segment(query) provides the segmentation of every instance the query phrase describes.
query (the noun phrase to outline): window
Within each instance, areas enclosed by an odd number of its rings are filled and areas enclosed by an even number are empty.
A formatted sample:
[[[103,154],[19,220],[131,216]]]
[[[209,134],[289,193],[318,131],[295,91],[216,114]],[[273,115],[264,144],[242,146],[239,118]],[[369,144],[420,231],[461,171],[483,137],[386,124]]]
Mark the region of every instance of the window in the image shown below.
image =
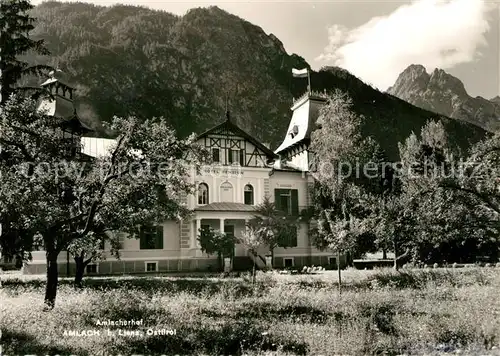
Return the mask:
[[[217,148],[212,148],[212,158],[213,162],[217,163],[220,162],[220,150]]]
[[[228,234],[226,235],[234,236],[234,225],[224,225],[224,233]]]
[[[248,184],[244,186],[244,204],[249,205],[253,205],[254,203],[254,194],[252,185]]]
[[[240,150],[236,150],[228,149],[228,163],[231,164],[238,163],[239,160],[241,160],[240,155]]]
[[[149,262],[151,261],[146,261],[145,264],[145,271],[148,272],[154,272],[158,271],[158,263],[157,261]]]
[[[160,226],[148,227],[142,227],[140,230],[140,249],[163,249],[163,226],[159,225]]]
[[[299,215],[298,200],[298,190],[294,189],[275,189],[275,203],[276,209],[282,211],[288,215],[297,216]]]
[[[297,226],[289,226],[289,228],[281,243],[280,242],[280,247],[290,248],[291,247],[297,247],[298,233]]]
[[[283,263],[285,268],[293,267],[294,265],[294,258],[292,257],[290,258],[285,258],[283,259]]]
[[[239,152],[239,154],[240,166],[244,166],[245,164],[245,152],[242,148]]]
[[[86,273],[89,274],[94,274],[98,273],[98,269],[97,264],[88,264],[86,267]]]
[[[336,268],[336,257],[334,257],[330,256],[329,258],[328,256],[328,262],[330,267],[332,268]]]
[[[208,185],[204,183],[200,183],[198,187],[198,204],[200,205],[204,205],[209,203],[209,196]]]
[[[291,196],[290,192],[284,192],[280,194],[279,198],[279,202],[280,210],[284,211],[286,213],[291,215]]]

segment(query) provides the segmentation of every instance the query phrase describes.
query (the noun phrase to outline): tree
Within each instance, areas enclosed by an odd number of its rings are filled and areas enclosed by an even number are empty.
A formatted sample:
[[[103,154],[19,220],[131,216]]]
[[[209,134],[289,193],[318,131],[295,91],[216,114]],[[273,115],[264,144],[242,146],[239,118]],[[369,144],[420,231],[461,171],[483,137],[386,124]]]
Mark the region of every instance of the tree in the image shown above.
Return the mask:
[[[400,163],[398,172],[391,168],[387,171],[381,173],[390,177],[377,193],[373,195],[372,214],[372,225],[377,236],[377,244],[394,252],[394,268],[398,269],[403,261],[414,255],[420,243],[424,243],[429,236],[424,232],[430,227],[435,226],[436,221],[432,221],[427,213],[429,211],[436,213],[437,204],[435,189],[430,189],[429,182],[437,176],[447,173],[451,167],[452,151],[449,146],[444,128],[440,122],[429,122],[421,129],[421,141],[412,133],[403,144],[399,144],[400,152]]]
[[[26,62],[22,61],[19,57],[29,52],[41,55],[47,55],[51,53],[44,47],[44,40],[34,40],[29,37],[29,32],[34,29],[33,23],[36,20],[29,16],[29,11],[34,8],[27,0],[1,0],[0,6],[0,105],[4,104],[9,98],[11,94],[17,91],[21,91],[32,90],[40,92],[41,88],[23,87],[16,87],[16,85],[23,76],[35,74],[38,75],[53,68],[45,65],[37,65],[31,66]]]
[[[443,189],[449,195],[455,196],[468,209],[453,216],[455,224],[452,225],[456,232],[456,217],[460,216],[459,226],[463,229],[474,227],[472,232],[470,228],[467,230],[469,239],[461,242],[471,250],[476,250],[480,255],[488,254],[494,259],[498,259],[500,223],[500,132],[488,136],[483,140],[472,147],[466,159],[455,164],[453,174],[438,177],[431,182],[434,189]]]
[[[115,258],[119,258],[120,238],[119,234],[109,231],[103,227],[96,228],[83,238],[72,241],[68,247],[68,251],[74,258],[76,268],[75,272],[74,283],[75,287],[81,288],[85,268],[92,262],[106,259],[105,248],[105,243],[108,241],[111,247],[110,252]]]
[[[232,234],[228,234],[214,229],[209,226],[199,229],[198,241],[199,241],[202,251],[208,254],[217,254],[219,266],[220,270],[223,271],[223,257],[232,256],[237,239]]]
[[[282,247],[286,248],[292,246],[292,237],[296,236],[297,233],[296,226],[298,222],[298,217],[289,216],[284,212],[276,208],[275,203],[271,202],[270,198],[266,196],[261,204],[257,205],[253,219],[249,220],[249,224],[255,230],[261,240],[268,246],[271,253],[272,264],[274,267],[274,250],[278,247]]]
[[[439,183],[440,186],[450,189],[462,191],[477,201],[477,207],[490,212],[493,218],[497,221],[500,211],[500,133],[498,132],[473,146],[469,155],[459,171],[460,174],[454,177],[456,179],[442,179]]]
[[[399,269],[401,262],[410,257],[412,242],[412,229],[417,229],[414,218],[414,203],[404,194],[389,194],[378,200],[379,207],[372,210],[372,212],[375,216],[373,227],[377,238],[376,242],[381,247],[394,252],[394,269]]]
[[[371,158],[375,146],[373,140],[369,137],[363,137],[361,133],[361,125],[362,119],[352,111],[352,100],[344,93],[338,90],[329,96],[327,103],[320,111],[318,122],[320,128],[311,134],[311,150],[314,154],[316,162],[316,171],[312,173],[315,180],[314,188],[312,194],[318,225],[318,233],[315,242],[318,248],[335,250],[339,255],[357,249],[357,243],[361,237],[367,237],[367,227],[363,222],[369,212],[367,206],[369,196],[366,167]],[[364,168],[362,173],[359,168]]]
[[[457,150],[450,146],[442,123],[431,121],[422,128],[420,140],[415,134],[410,135],[404,143],[400,145],[400,167],[396,177],[391,184],[392,188],[374,196],[372,212],[372,223],[376,231],[378,245],[387,246],[396,253],[394,267],[398,268],[403,260],[410,257],[427,262],[441,262],[452,259],[461,259],[467,252],[465,246],[471,250],[481,249],[488,241],[491,230],[485,224],[485,215],[474,207],[462,192],[444,189],[442,185],[445,182],[455,182],[460,175],[460,162],[457,158],[459,154]]]
[[[266,231],[263,229],[259,229],[257,225],[252,224],[252,222],[249,222],[246,227],[239,240],[239,243],[243,244],[252,255],[254,256],[253,261],[252,284],[255,284],[256,268],[256,258],[260,258],[258,252],[260,248],[266,244],[264,238]]]
[[[10,160],[11,165],[1,165],[2,183],[0,190],[0,211],[4,212],[17,201],[19,205],[17,223],[41,237],[46,254],[47,268],[47,280],[45,300],[47,306],[52,309],[56,300],[58,276],[57,256],[74,242],[87,238],[97,230],[106,231],[120,231],[134,235],[142,224],[157,224],[169,219],[181,218],[190,212],[181,203],[183,194],[194,192],[194,186],[186,180],[192,170],[199,166],[200,159],[206,152],[194,144],[194,135],[185,140],[179,140],[163,118],[139,122],[134,118],[114,118],[109,128],[117,134],[116,145],[111,148],[108,156],[86,160],[67,154],[80,145],[79,138],[63,136],[57,119],[37,112],[33,101],[15,98],[0,109],[0,142],[4,159]]]

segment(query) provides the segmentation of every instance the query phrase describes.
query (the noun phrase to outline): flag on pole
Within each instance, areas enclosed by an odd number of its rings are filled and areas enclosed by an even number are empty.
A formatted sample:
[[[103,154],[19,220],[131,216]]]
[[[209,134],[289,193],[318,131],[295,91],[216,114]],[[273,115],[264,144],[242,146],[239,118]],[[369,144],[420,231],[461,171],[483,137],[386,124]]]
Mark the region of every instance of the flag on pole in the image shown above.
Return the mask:
[[[292,68],[292,73],[293,77],[298,78],[304,78],[308,76],[308,68],[300,69]]]

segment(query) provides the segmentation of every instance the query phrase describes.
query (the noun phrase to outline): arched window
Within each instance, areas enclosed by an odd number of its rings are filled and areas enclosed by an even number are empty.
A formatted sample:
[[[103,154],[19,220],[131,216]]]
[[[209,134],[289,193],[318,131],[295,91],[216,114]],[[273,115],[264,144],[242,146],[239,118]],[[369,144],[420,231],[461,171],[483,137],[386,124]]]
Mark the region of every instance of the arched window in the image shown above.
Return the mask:
[[[234,202],[233,193],[233,187],[231,183],[226,181],[227,182],[222,183],[220,187],[220,202]]]
[[[209,194],[208,185],[204,183],[200,183],[198,187],[198,204],[202,205],[210,203],[209,202]]]
[[[248,184],[244,186],[244,204],[249,205],[253,205],[254,203],[254,191],[252,185]]]

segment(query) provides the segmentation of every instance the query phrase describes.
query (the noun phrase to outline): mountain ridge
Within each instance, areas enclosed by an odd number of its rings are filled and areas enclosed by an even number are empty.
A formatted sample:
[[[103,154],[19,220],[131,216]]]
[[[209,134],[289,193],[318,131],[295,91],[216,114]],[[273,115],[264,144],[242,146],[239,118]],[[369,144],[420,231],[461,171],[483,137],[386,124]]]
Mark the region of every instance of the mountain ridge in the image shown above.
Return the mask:
[[[69,78],[77,87],[75,103],[80,116],[98,130],[101,121],[108,121],[114,116],[133,115],[146,118],[165,116],[181,137],[194,132],[202,132],[223,120],[227,102],[233,121],[243,129],[275,148],[281,141],[291,116],[292,98],[301,96],[306,91],[307,79],[292,79],[291,68],[311,68],[300,55],[287,53],[281,41],[274,34],[266,34],[262,28],[216,7],[191,9],[182,17],[167,12],[126,5],[104,7],[86,3],[70,3],[46,2],[36,7],[31,14],[38,20],[33,37],[44,39],[52,55],[46,63],[67,71]],[[452,121],[372,88],[345,70],[337,67],[325,67],[318,71],[311,71],[311,86],[318,91],[340,89],[348,92],[353,100],[355,112],[365,117],[365,133],[378,137],[391,157],[397,156],[397,143],[403,140],[412,132],[418,132],[429,118],[443,119],[451,130],[455,130],[463,141],[477,141],[483,131],[459,122]],[[42,62],[43,58],[31,58],[36,62]]]
[[[450,117],[472,123],[492,132],[500,130],[500,97],[496,97],[488,100],[480,96],[472,97],[468,94],[462,81],[441,69],[436,68],[429,74],[424,66],[419,64],[412,64],[405,69],[398,77],[394,85],[388,88],[387,92],[416,106]]]

